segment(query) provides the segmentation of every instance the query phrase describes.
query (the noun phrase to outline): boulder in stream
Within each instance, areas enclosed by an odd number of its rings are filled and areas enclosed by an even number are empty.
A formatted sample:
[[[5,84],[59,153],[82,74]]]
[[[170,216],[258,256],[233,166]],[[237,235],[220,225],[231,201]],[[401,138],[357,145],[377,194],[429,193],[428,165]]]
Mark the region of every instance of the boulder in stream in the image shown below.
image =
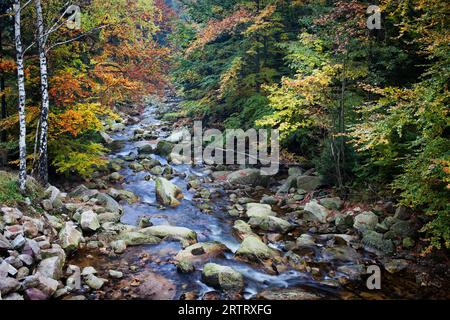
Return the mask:
[[[227,266],[223,266],[213,263],[209,263],[204,266],[202,273],[202,279],[205,283],[209,285],[227,292],[235,292],[237,293],[242,291],[244,284],[243,276],[232,268]]]
[[[179,199],[183,199],[183,194],[181,189],[177,186],[171,182],[164,178],[160,177],[156,179],[156,197],[158,202],[164,205],[175,207],[180,205]]]

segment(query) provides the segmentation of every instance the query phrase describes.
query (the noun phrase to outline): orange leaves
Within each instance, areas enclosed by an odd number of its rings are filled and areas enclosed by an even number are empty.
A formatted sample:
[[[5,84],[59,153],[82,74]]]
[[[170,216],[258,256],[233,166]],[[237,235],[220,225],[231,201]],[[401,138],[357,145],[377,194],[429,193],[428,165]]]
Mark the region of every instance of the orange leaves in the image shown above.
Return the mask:
[[[99,130],[101,127],[101,123],[97,118],[94,112],[96,105],[86,104],[81,104],[72,109],[66,110],[64,113],[58,114],[51,113],[49,117],[50,119],[50,134],[52,137],[54,139],[63,134],[68,134],[75,137],[90,130]],[[92,105],[93,109],[90,109]]]
[[[81,99],[89,96],[91,87],[95,86],[94,85],[93,81],[89,79],[83,74],[76,74],[75,71],[70,69],[71,70],[65,70],[50,78],[50,86],[49,93],[55,103],[59,107],[61,107],[73,104]]]
[[[16,65],[13,59],[6,59],[2,58],[1,60],[0,58],[0,73],[11,73],[15,71],[16,69]]]
[[[235,12],[229,16],[221,20],[214,20],[210,21],[207,25],[200,33],[197,38],[193,43],[187,50],[188,55],[191,52],[204,46],[208,43],[215,40],[217,37],[223,33],[231,31],[239,25],[250,21],[253,15],[245,9],[240,9]]]

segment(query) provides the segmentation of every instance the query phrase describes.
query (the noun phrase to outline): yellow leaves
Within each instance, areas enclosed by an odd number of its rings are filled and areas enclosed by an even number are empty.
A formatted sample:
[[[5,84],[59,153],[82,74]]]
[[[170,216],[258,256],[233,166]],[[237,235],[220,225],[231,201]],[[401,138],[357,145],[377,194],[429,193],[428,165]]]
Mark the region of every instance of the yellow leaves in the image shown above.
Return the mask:
[[[242,60],[239,56],[233,60],[233,61],[229,69],[221,75],[220,85],[219,92],[219,97],[220,99],[224,97],[224,95],[228,92],[232,92],[237,89],[237,80],[241,69],[243,64]]]
[[[263,29],[265,29],[272,26],[272,22],[268,19],[274,14],[276,10],[276,6],[274,5],[269,5],[261,11],[256,17],[252,19],[252,25],[250,25],[244,33],[245,36],[255,33]]]

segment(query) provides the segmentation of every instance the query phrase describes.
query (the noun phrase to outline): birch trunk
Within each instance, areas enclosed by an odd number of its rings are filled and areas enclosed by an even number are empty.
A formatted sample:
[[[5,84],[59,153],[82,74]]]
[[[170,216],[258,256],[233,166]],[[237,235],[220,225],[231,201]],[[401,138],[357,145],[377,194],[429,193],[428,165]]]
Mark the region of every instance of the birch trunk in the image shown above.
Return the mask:
[[[48,181],[48,157],[47,153],[48,145],[48,121],[49,107],[48,84],[47,60],[45,46],[45,33],[43,16],[41,2],[40,0],[34,0],[36,12],[37,24],[37,31],[40,67],[41,89],[41,96],[42,100],[40,120],[40,131],[38,159],[38,168],[37,177],[41,184],[47,185]]]
[[[19,183],[21,192],[25,193],[26,179],[26,131],[25,108],[26,97],[23,54],[23,50],[21,36],[21,7],[20,0],[15,0],[14,4],[15,22],[14,26],[15,34],[16,58],[18,77],[19,104],[18,108],[19,116],[19,155],[20,159],[19,172]]]

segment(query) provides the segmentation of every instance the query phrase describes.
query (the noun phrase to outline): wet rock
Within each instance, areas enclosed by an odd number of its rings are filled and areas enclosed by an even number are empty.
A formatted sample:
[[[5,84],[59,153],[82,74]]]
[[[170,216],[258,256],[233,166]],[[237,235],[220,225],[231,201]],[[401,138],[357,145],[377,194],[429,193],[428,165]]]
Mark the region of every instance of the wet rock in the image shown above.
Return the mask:
[[[356,265],[347,265],[341,266],[337,268],[337,271],[346,275],[349,280],[356,281],[361,280],[362,275],[366,273],[365,266],[363,265],[358,264]]]
[[[69,289],[70,290],[79,290],[81,286],[81,271],[79,267],[75,265],[69,265],[66,272],[66,275],[68,275],[67,282],[66,280],[66,285]]]
[[[105,132],[102,131],[100,132],[99,133],[102,139],[102,142],[107,145],[111,144],[114,140]]]
[[[123,278],[123,273],[119,271],[113,270],[109,270],[109,272],[108,273],[110,277],[115,279],[119,279]]]
[[[66,222],[62,230],[60,231],[59,236],[60,243],[63,249],[72,250],[74,250],[78,248],[78,246],[82,239],[82,235],[80,231],[78,231],[73,223],[74,222]]]
[[[119,240],[123,240],[127,246],[135,246],[147,244],[157,244],[161,242],[161,239],[155,236],[149,234],[145,234],[141,232],[130,231],[128,232],[123,232],[119,234],[118,239]]]
[[[137,162],[133,162],[129,164],[129,168],[134,171],[137,172],[143,171],[144,170],[144,166]]]
[[[97,270],[93,267],[92,266],[88,266],[84,268],[83,269],[81,273],[82,276],[86,276],[90,275],[97,274]]]
[[[164,172],[164,168],[162,166],[158,166],[158,165],[150,169],[150,173],[154,175],[157,175],[158,176],[163,174]]]
[[[342,206],[343,202],[339,197],[336,197],[332,198],[326,198],[320,199],[320,204],[326,208],[330,210],[340,210]]]
[[[188,242],[195,243],[197,240],[197,234],[190,229],[183,227],[179,227],[167,225],[160,225],[158,226],[154,226],[146,228],[140,230],[141,233],[162,239],[167,237],[177,239],[187,240]]]
[[[113,251],[118,254],[121,254],[125,252],[127,248],[127,245],[125,240],[118,240],[111,242],[110,245]]]
[[[100,224],[102,224],[106,222],[119,222],[120,220],[121,215],[117,213],[107,212],[96,215]]]
[[[393,252],[394,250],[394,245],[390,239],[383,239],[383,234],[370,230],[369,230],[364,233],[362,241],[364,248],[368,251],[373,252],[377,254],[389,254]]]
[[[95,196],[95,199],[97,199],[97,202],[106,209],[106,211],[119,214],[123,212],[123,208],[118,204],[116,200],[115,200],[110,196],[104,193],[100,193]]]
[[[294,227],[289,222],[283,219],[277,217],[271,216],[263,216],[257,217],[255,216],[250,218],[249,222],[248,222],[252,227],[261,229],[261,230],[273,232],[286,233],[292,229]]]
[[[206,242],[204,243],[197,243],[189,246],[179,252],[175,257],[175,259],[178,270],[185,273],[195,271],[195,266],[203,263],[206,261],[219,257],[224,257],[224,253],[230,250],[224,245],[218,242]]]
[[[154,225],[152,224],[154,223],[152,223],[150,218],[148,217],[141,217],[140,219],[139,217],[138,224],[139,228],[146,228]]]
[[[245,169],[236,171],[228,175],[227,179],[229,183],[237,185],[246,185],[255,187],[258,186],[267,186],[270,178],[271,177],[267,176],[261,175],[261,171],[258,169]]]
[[[279,254],[276,251],[270,248],[265,244],[257,237],[253,236],[247,236],[243,241],[240,246],[235,255],[239,258],[246,261],[259,263],[262,260],[266,260],[274,258]]]
[[[296,242],[296,246],[299,248],[307,247],[316,246],[316,244],[314,238],[310,235],[306,234],[302,234],[301,236],[297,238]]]
[[[350,228],[352,227],[354,223],[354,217],[348,214],[340,214],[335,217],[335,223],[336,227],[339,232],[345,232]]]
[[[329,212],[325,207],[319,204],[316,200],[311,201],[305,205],[304,210],[310,213],[310,217],[322,223],[326,223]]]
[[[158,155],[163,156],[168,156],[171,154],[174,147],[174,144],[168,141],[161,140],[163,141],[159,141],[154,152]]]
[[[322,298],[320,296],[313,293],[308,292],[303,289],[299,288],[287,288],[285,289],[267,290],[259,293],[256,298],[262,300],[298,300],[296,301],[305,300],[318,300]]]
[[[109,181],[114,182],[119,182],[123,180],[124,178],[121,174],[117,172],[115,172],[111,173],[108,177]]]
[[[97,214],[91,210],[82,213],[81,216],[80,222],[81,228],[85,231],[94,232],[100,228],[100,225]]]
[[[330,261],[351,262],[355,262],[359,261],[360,257],[360,256],[356,250],[351,247],[347,246],[336,246],[332,247],[327,247],[322,250],[322,254],[326,260]]]
[[[235,221],[233,228],[232,229],[232,230],[234,234],[238,239],[242,240],[249,236],[259,237],[252,231],[252,230],[250,225],[246,223],[247,222],[240,220]]]
[[[372,212],[368,211],[369,212],[364,212],[355,216],[354,221],[354,228],[361,232],[363,232],[367,230],[374,230],[378,223],[378,216]]]
[[[164,205],[175,207],[180,205],[179,199],[183,199],[183,194],[181,189],[177,186],[171,182],[164,178],[156,178],[156,197],[158,202]]]
[[[241,274],[230,267],[226,266],[222,266],[217,264],[209,263],[204,266],[202,273],[202,280],[207,284],[218,289],[229,292],[241,292],[243,288],[244,284],[243,277]]]
[[[139,154],[149,154],[153,153],[153,149],[154,150],[151,144],[147,144],[142,146],[138,149]]]
[[[106,281],[107,280],[102,279],[98,277],[93,274],[88,274],[90,275],[85,276],[84,281],[89,287],[95,290],[98,290],[102,288]]]
[[[23,248],[26,243],[26,239],[21,235],[18,235],[11,243],[12,248],[16,250],[19,250]]]
[[[403,259],[385,259],[381,261],[384,267],[389,273],[394,274],[404,270],[408,267],[409,263],[407,260]]]

